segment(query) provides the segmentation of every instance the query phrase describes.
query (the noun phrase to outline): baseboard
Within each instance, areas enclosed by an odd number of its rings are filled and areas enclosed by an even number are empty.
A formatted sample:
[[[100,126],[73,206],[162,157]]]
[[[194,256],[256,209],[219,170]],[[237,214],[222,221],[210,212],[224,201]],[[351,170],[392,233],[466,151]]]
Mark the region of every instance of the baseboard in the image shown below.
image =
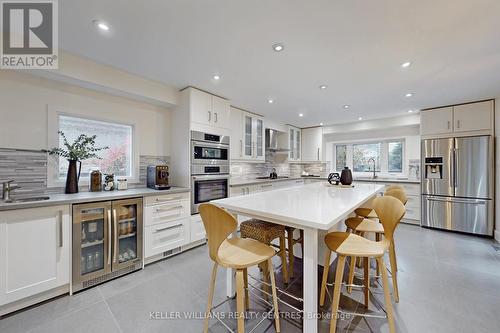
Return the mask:
[[[494,237],[496,241],[500,243],[500,230],[495,230],[494,233]]]
[[[69,284],[64,285],[26,298],[16,301],[0,306],[0,321],[2,317],[13,312],[18,311],[31,306],[51,299],[69,293]]]

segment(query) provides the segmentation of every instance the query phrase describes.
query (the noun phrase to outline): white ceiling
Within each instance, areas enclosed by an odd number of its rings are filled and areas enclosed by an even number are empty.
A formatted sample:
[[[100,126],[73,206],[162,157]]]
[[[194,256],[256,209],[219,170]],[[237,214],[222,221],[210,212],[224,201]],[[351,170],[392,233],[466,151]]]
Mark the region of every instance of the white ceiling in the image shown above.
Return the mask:
[[[60,0],[60,45],[65,50],[152,79],[181,88],[191,85],[231,99],[233,105],[301,127],[354,121],[360,116],[369,119],[405,114],[409,110],[451,104],[500,96],[500,0],[307,0],[268,0],[264,1],[232,0],[120,0]],[[95,19],[105,20],[112,27],[108,34],[98,33],[91,21]],[[278,54],[270,48],[274,42],[282,42],[286,49]],[[414,64],[406,70],[401,69],[400,64],[409,59]],[[221,74],[221,81],[212,81],[213,73]],[[342,109],[344,104],[351,104],[349,112]],[[320,84],[327,84],[329,89],[319,90]],[[403,96],[408,92],[415,93],[411,99]],[[267,98],[273,98],[276,102],[268,105]]]

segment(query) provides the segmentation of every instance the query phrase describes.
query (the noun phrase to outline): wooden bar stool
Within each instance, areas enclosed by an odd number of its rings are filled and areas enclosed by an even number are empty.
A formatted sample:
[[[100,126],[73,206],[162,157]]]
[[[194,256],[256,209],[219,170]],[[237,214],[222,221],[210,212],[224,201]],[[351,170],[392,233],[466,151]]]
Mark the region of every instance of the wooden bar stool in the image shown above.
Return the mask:
[[[357,208],[354,212],[357,216],[366,218],[371,219],[376,219],[378,218],[375,212],[372,208],[368,208],[360,207],[362,208]],[[394,189],[398,189],[404,191],[404,187],[400,185],[390,185],[386,187],[386,192]]]
[[[364,237],[365,235],[370,233],[375,234],[376,241],[380,241],[381,237],[384,233],[384,228],[382,224],[366,218],[355,217],[353,218],[348,218],[345,222],[346,226],[355,233]],[[394,238],[390,241],[389,254],[394,293],[393,292],[395,303],[399,302],[399,296],[397,278],[397,263]],[[387,189],[384,195],[393,197],[399,200],[405,206],[408,200],[404,190],[397,188]],[[354,268],[356,261],[356,257],[352,257],[350,266],[349,267],[349,279],[348,284],[352,286],[354,277]],[[353,287],[348,285],[347,289],[348,293],[351,293]],[[380,275],[380,268],[377,264],[377,275]],[[370,279],[365,276],[364,279]],[[365,272],[364,274],[370,274]]]
[[[389,249],[395,228],[405,213],[405,208],[401,201],[391,196],[384,196],[374,199],[373,206],[384,228],[384,239],[378,242],[367,239],[353,233],[343,232],[334,232],[328,233],[325,237],[325,242],[328,248],[325,257],[325,263],[323,273],[320,296],[320,305],[324,306],[325,294],[327,286],[328,274],[330,264],[331,252],[337,253],[337,263],[332,304],[332,314],[330,326],[330,333],[336,333],[337,314],[339,307],[340,295],[345,262],[347,256],[364,258],[365,268],[365,273],[368,268],[368,261],[371,257],[376,259],[381,269],[386,310],[390,333],[395,333],[395,326],[387,272],[383,259],[385,252]],[[364,287],[365,289],[365,306],[368,306],[369,288],[369,284],[365,277]]]
[[[289,280],[288,270],[286,258],[285,231],[285,226],[263,221],[256,219],[251,219],[240,223],[240,233],[242,238],[249,238],[257,240],[267,245],[271,245],[272,241],[279,238],[279,250],[276,254],[280,256],[282,262],[283,280],[284,284],[288,284]],[[263,271],[264,281],[267,282],[268,272],[266,265],[260,265]],[[264,283],[264,289],[268,286]]]
[[[294,278],[294,245],[296,244],[300,244],[302,253],[303,255],[303,247],[304,233],[302,229],[300,229],[300,236],[298,239],[294,239],[294,234],[295,228],[291,227],[286,227],[288,245],[289,267],[290,277]]]
[[[226,211],[212,204],[201,204],[199,207],[200,214],[206,231],[210,258],[214,262],[209,290],[208,301],[204,326],[204,333],[208,332],[209,317],[211,312],[217,269],[219,265],[236,270],[236,282],[237,290],[236,294],[238,315],[237,320],[238,333],[244,333],[244,310],[249,308],[249,303],[247,279],[247,268],[256,265],[267,262],[271,281],[276,332],[280,332],[280,325],[277,296],[272,258],[276,252],[272,247],[252,239],[245,239],[236,237],[228,238],[229,235],[237,230],[237,221],[233,215]]]

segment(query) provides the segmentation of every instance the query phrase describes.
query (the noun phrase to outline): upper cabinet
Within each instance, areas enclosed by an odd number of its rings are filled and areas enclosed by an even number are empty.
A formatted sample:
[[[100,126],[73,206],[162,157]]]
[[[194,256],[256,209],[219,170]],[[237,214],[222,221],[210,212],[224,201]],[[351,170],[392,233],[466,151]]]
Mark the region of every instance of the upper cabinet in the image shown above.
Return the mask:
[[[191,122],[211,127],[229,129],[230,106],[230,102],[227,100],[207,93],[194,88],[189,88],[189,106],[191,118]]]
[[[322,127],[316,127],[310,128],[302,129],[302,161],[310,161],[314,162],[318,161],[322,161],[323,157],[322,146],[323,148],[323,138]]]
[[[265,161],[265,152],[264,121],[262,117],[236,108],[231,108],[230,118],[231,138],[231,148],[230,152],[232,160],[241,160],[259,162]]]
[[[421,112],[421,136],[424,138],[428,137],[430,138],[440,136],[460,136],[489,134],[493,134],[494,124],[494,100],[481,102],[465,104],[441,108],[425,110]]]
[[[302,129],[291,126],[289,126],[289,160],[292,161],[300,161],[301,159],[301,130]]]

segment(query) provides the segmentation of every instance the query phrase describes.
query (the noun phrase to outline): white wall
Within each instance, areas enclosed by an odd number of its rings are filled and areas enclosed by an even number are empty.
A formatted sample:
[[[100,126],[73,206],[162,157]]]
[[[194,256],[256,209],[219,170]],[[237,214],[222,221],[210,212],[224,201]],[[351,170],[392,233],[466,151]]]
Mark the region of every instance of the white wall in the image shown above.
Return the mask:
[[[47,127],[48,119],[48,105],[63,109],[67,112],[112,121],[130,123],[135,125],[138,151],[140,155],[146,155],[169,156],[171,145],[169,136],[171,111],[166,108],[94,91],[24,73],[4,70],[0,72],[0,148],[34,149],[36,150],[49,148]]]

